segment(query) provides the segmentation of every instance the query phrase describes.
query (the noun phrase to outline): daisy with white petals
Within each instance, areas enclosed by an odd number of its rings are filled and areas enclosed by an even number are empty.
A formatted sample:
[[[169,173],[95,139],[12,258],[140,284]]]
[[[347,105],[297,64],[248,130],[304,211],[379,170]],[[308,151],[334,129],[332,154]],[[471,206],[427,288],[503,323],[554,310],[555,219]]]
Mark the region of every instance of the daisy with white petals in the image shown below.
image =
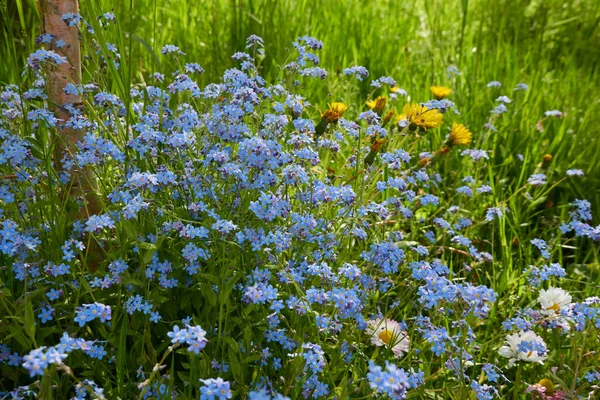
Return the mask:
[[[522,331],[516,334],[507,335],[505,343],[499,350],[499,354],[504,357],[509,358],[509,367],[511,367],[518,361],[543,363],[547,356],[546,344],[542,338],[532,331]]]
[[[567,292],[561,288],[550,287],[548,290],[541,290],[538,299],[542,309],[541,313],[549,324],[550,327],[556,327],[561,328],[566,332],[570,332],[570,322],[572,322],[568,312],[572,301],[572,296]]]
[[[386,318],[376,318],[376,319],[369,321],[369,326],[366,331],[370,338],[371,343],[376,346],[389,346],[397,357],[400,357],[409,350],[409,339],[406,331],[403,331],[401,325],[396,321]]]
[[[539,295],[538,300],[542,308],[542,312],[544,315],[551,316],[557,313],[564,309],[570,305],[572,301],[572,296],[567,292],[561,288],[550,287],[548,290],[541,290]]]

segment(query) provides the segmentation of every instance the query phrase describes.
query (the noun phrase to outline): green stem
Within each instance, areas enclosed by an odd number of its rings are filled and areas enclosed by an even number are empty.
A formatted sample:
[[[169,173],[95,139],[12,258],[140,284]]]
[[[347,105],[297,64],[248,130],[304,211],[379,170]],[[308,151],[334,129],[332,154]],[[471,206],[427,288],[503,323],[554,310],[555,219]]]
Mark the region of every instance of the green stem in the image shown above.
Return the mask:
[[[519,397],[519,388],[521,381],[523,364],[519,363],[518,367],[517,374],[513,387],[513,400],[517,400]]]

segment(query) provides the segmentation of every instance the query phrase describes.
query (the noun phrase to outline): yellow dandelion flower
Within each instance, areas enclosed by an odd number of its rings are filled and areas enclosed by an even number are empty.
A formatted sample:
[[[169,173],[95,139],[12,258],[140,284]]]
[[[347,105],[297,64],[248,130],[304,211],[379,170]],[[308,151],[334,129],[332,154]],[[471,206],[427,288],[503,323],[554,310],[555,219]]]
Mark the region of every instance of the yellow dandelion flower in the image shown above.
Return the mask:
[[[371,147],[371,151],[375,151],[376,152],[380,150],[382,148],[386,141],[383,139],[377,139],[372,143]]]
[[[471,143],[472,139],[472,133],[462,124],[458,124],[454,122],[451,130],[449,140],[452,145],[467,145]]]
[[[392,118],[396,113],[396,111],[395,110],[391,110],[384,116],[383,121],[383,125],[387,124]]]
[[[381,113],[385,106],[387,101],[386,97],[382,96],[379,96],[374,100],[366,102],[366,105],[375,112],[379,114]]]
[[[425,158],[421,158],[418,162],[419,165],[423,167],[427,166],[430,162],[430,158],[428,157],[423,157]]]
[[[343,116],[344,112],[348,109],[347,105],[341,102],[335,102],[330,104],[328,110],[322,115],[323,119],[327,120],[327,122],[332,123],[336,122]]]
[[[403,108],[403,113],[405,117],[410,123],[423,128],[426,129],[439,127],[442,124],[443,114],[436,109],[430,109],[425,106],[418,104],[406,104]]]
[[[431,86],[430,89],[431,93],[439,100],[440,100],[448,96],[452,93],[452,89],[442,86]]]
[[[342,102],[335,102],[329,105],[329,109],[334,111],[340,114],[340,117],[348,108],[348,106]]]

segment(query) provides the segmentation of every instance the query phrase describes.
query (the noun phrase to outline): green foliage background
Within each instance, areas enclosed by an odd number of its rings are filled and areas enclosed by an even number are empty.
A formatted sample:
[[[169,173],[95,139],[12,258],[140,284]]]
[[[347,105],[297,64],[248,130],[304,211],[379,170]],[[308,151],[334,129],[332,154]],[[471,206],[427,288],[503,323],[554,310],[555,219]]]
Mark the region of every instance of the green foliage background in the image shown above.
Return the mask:
[[[290,54],[291,42],[298,36],[309,34],[325,42],[320,65],[334,74],[351,65],[365,65],[373,78],[390,74],[417,102],[429,98],[428,87],[433,84],[448,84],[445,69],[450,65],[457,65],[462,73],[451,99],[462,106],[462,113],[484,149],[493,149],[498,174],[519,184],[527,177],[521,172],[530,163],[537,163],[546,152],[554,156],[554,164],[562,171],[572,167],[586,171],[587,193],[580,193],[572,186],[559,186],[553,196],[585,197],[592,201],[596,213],[600,208],[600,164],[598,140],[600,117],[600,2],[593,0],[560,1],[556,0],[403,1],[307,0],[171,0],[80,0],[81,12],[89,20],[102,12],[113,11],[118,19],[117,37],[106,37],[106,42],[119,44],[125,59],[122,70],[112,73],[115,89],[127,87],[129,82],[142,81],[155,71],[174,71],[178,65],[164,65],[159,49],[165,44],[176,44],[186,53],[188,62],[199,62],[206,71],[199,80],[201,85],[218,80],[224,70],[232,66],[231,54],[244,48],[244,39],[254,33],[264,38],[267,55],[263,63],[263,74],[268,80],[281,76],[281,67]],[[5,0],[1,3],[0,83],[16,82],[39,33],[39,19],[34,0]],[[504,121],[497,134],[489,137],[477,136],[498,94],[511,95],[513,86],[520,82],[530,84],[527,100],[516,118]],[[352,95],[316,82],[313,88],[307,88],[306,94],[314,104],[323,107],[330,101]],[[544,110],[557,109],[567,113],[566,119],[547,125],[542,133],[535,128]],[[503,89],[492,93],[484,87],[491,80],[502,81]],[[513,163],[514,152],[525,155],[525,164]],[[364,82],[359,95],[365,97],[369,91],[368,82]]]

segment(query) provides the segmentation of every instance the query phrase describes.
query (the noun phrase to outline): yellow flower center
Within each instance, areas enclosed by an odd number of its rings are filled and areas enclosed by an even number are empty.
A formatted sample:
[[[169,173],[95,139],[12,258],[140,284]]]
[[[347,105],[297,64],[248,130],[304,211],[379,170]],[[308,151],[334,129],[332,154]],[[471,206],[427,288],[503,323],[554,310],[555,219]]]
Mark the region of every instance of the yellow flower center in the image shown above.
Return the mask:
[[[378,336],[384,343],[389,344],[395,336],[393,331],[388,329],[384,329],[384,330],[380,332]]]
[[[545,389],[545,394],[552,396],[554,393],[554,387],[552,381],[546,378],[542,378],[538,383],[540,385],[544,387]]]
[[[560,306],[556,303],[553,304],[553,305],[547,308],[547,310],[551,310],[558,311],[560,310]]]

